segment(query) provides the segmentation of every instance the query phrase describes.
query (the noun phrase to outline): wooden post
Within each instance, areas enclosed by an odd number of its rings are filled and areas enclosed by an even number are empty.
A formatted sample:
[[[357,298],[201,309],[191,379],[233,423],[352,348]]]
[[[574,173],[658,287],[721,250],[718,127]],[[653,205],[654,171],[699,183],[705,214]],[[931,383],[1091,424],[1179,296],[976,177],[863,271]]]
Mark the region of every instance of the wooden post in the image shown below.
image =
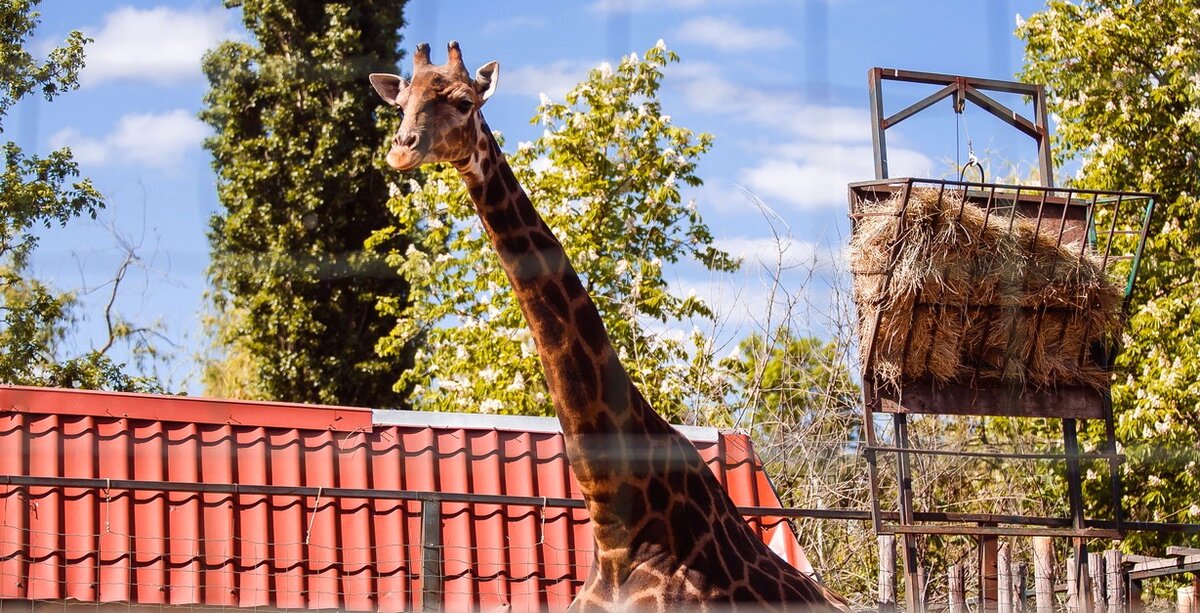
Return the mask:
[[[1104,554],[1100,552],[1090,552],[1088,556],[1088,564],[1091,583],[1091,596],[1092,612],[1097,613],[1107,613],[1107,599],[1106,594],[1107,574]]]
[[[1023,563],[1014,563],[1012,566],[1014,579],[1013,582],[1013,590],[1014,594],[1013,599],[1013,609],[1014,613],[1026,613],[1027,609],[1027,600],[1028,586],[1027,582],[1028,568],[1027,564]]]
[[[1127,605],[1129,613],[1144,613],[1144,608],[1142,597],[1142,580],[1131,580],[1128,583]]]
[[[1000,545],[997,552],[997,559],[996,564],[997,576],[996,606],[998,613],[1012,613],[1012,606],[1013,584],[1011,570],[1010,546],[1007,542]]]
[[[1054,591],[1055,571],[1055,564],[1053,546],[1053,541],[1051,537],[1033,537],[1035,571],[1035,596],[1037,613],[1054,613],[1055,605]]]
[[[926,577],[925,568],[922,566],[918,566],[916,572],[916,583],[922,612],[927,611],[926,595],[925,591],[926,585]]]
[[[949,566],[948,571],[948,593],[949,613],[966,613],[965,598],[965,583],[964,570],[962,564],[954,564]]]
[[[1081,611],[1079,607],[1079,597],[1078,592],[1079,584],[1077,580],[1078,566],[1074,558],[1068,558],[1066,566],[1067,586],[1067,601],[1066,610],[1070,613],[1086,613]]]
[[[1075,588],[1076,609],[1082,613],[1092,613],[1092,592],[1088,560],[1089,556],[1087,550],[1085,538],[1073,538],[1073,548],[1076,554],[1069,562],[1074,568],[1074,574],[1068,573],[1068,582],[1074,584]]]
[[[878,605],[880,613],[888,613],[896,611],[896,560],[895,539],[894,535],[881,535],[877,537],[879,561],[878,588]]]
[[[1177,613],[1196,613],[1200,610],[1200,606],[1197,601],[1197,594],[1194,586],[1177,588]]]
[[[1104,552],[1107,574],[1108,613],[1125,613],[1127,609],[1127,596],[1125,586],[1125,580],[1122,563],[1123,557],[1120,551],[1116,549],[1111,549]]]
[[[996,536],[984,535],[979,538],[979,566],[980,602],[979,613],[996,613],[998,583],[997,578],[998,550],[998,540]]]

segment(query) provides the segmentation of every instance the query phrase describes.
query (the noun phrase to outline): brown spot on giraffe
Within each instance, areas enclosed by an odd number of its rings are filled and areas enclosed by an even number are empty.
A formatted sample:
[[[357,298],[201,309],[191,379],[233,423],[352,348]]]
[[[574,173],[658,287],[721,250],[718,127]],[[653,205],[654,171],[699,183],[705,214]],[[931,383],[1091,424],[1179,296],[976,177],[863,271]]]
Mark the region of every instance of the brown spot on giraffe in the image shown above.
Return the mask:
[[[403,172],[427,163],[448,161],[460,172],[532,331],[566,443],[566,452],[587,506],[595,538],[595,564],[570,609],[576,611],[662,611],[693,607],[702,610],[757,608],[769,610],[848,610],[843,599],[776,556],[751,530],[695,448],[648,405],[617,358],[597,310],[558,242],[531,204],[479,111],[497,87],[498,63],[490,62],[469,76],[457,44],[451,42],[447,64],[431,65],[428,45],[417,46],[411,83],[396,75],[372,74],[370,80],[378,94],[405,114],[386,159],[392,167]]]

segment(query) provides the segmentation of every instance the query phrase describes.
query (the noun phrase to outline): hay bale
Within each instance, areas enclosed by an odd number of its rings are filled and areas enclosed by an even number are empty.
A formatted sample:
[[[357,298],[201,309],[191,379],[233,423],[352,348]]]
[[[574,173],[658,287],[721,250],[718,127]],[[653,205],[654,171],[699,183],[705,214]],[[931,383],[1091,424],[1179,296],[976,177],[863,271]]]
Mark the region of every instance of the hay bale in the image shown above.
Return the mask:
[[[964,201],[960,190],[912,189],[907,206],[901,215],[903,192],[863,208],[850,244],[849,254],[864,350],[877,312],[881,313],[875,341],[874,375],[887,384],[929,378],[942,382],[971,377],[1035,386],[1070,385],[1107,386],[1108,374],[1104,365],[1096,363],[1090,348],[1115,338],[1121,328],[1121,290],[1103,271],[1100,258],[1084,242],[1064,242],[1059,222],[1024,218],[1008,207],[988,210]]]

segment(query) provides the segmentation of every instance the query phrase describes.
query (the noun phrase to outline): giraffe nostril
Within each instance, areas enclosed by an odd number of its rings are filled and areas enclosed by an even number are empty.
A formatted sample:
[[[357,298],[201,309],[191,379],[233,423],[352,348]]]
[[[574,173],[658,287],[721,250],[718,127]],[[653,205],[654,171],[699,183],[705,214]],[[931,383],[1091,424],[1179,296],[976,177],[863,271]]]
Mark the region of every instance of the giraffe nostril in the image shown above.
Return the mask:
[[[415,147],[419,139],[417,134],[409,132],[410,133],[397,134],[393,139],[393,143],[394,147],[411,148]]]

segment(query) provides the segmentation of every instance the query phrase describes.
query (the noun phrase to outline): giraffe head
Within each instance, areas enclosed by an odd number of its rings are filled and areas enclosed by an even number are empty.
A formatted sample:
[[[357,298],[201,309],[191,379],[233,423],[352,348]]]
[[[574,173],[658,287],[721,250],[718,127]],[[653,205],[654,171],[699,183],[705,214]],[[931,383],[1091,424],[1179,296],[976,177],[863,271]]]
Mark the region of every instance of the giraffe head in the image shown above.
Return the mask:
[[[396,170],[407,171],[427,163],[446,161],[453,162],[469,158],[476,148],[481,124],[479,110],[496,89],[498,77],[498,63],[493,61],[480,68],[472,79],[465,68],[458,42],[450,42],[448,46],[448,61],[442,65],[432,65],[429,58],[430,48],[425,42],[417,46],[414,55],[414,67],[411,83],[400,76],[383,73],[370,74],[370,82],[379,95],[403,114],[402,123],[393,138],[386,162]]]

